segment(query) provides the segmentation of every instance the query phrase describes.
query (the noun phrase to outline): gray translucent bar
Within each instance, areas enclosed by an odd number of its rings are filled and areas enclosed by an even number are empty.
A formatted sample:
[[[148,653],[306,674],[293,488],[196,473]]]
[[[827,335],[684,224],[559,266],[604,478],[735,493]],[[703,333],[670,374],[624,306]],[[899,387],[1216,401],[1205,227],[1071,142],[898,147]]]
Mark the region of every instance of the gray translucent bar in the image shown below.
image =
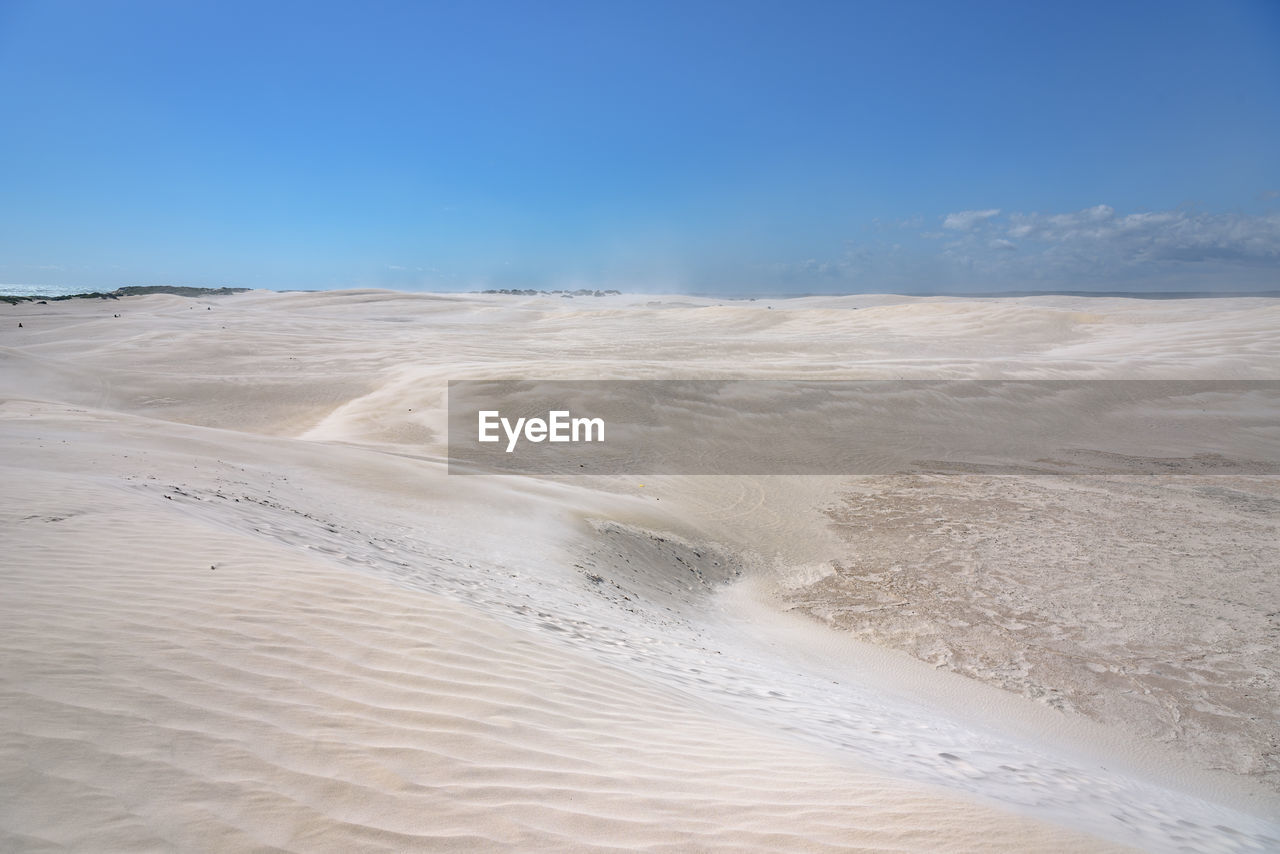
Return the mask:
[[[606,474],[766,475],[963,474],[1280,474],[1280,380],[967,380],[921,381],[623,380],[582,381],[486,380],[448,383],[449,471],[454,474],[512,473],[541,475]]]

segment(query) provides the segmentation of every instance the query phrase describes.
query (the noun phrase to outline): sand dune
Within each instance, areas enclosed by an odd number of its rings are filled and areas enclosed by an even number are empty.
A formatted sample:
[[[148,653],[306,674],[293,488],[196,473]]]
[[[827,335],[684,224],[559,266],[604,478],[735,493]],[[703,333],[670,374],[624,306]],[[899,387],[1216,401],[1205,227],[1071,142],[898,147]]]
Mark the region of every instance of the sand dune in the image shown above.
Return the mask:
[[[5,486],[0,495],[0,693],[0,847],[17,850],[883,850],[887,851],[1266,850],[1280,839],[1273,769],[1277,706],[1273,486],[1267,478],[1107,481],[947,478],[926,481],[767,477],[463,477],[446,475],[444,383],[461,378],[1276,378],[1275,300],[805,298],[772,303],[624,296],[576,300],[369,292],[168,297],[0,308],[0,434]],[[1143,526],[1186,529],[1186,561]],[[1034,527],[1021,515],[1052,512],[1056,522]]]
[[[1028,849],[1092,850],[1095,844],[947,793],[867,772],[738,721],[686,694],[656,687],[617,669],[516,630],[446,598],[344,570],[339,561],[206,526],[142,493],[127,494],[69,475],[38,478],[11,468],[6,474],[23,477],[21,519],[6,507],[4,730],[3,839],[6,850],[585,850],[589,849],[808,850]]]

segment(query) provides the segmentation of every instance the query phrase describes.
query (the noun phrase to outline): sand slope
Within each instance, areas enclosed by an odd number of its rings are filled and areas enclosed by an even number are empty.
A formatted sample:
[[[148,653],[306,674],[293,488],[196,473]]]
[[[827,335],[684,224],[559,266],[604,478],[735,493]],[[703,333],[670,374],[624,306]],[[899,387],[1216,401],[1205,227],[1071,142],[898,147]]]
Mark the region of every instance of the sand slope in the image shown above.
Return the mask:
[[[548,644],[457,603],[341,569],[325,559],[197,523],[166,499],[103,485],[79,476],[6,468],[3,553],[5,663],[1,688],[0,846],[8,850],[280,850],[284,851],[523,850],[1097,850],[1099,844],[947,794],[860,770],[735,720],[689,696],[640,682],[621,670]]]

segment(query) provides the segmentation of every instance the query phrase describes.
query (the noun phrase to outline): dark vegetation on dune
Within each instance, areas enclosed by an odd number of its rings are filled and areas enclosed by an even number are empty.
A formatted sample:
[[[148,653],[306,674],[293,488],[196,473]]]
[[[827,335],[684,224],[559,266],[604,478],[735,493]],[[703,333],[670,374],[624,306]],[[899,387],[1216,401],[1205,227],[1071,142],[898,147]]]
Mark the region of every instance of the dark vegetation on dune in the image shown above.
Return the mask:
[[[26,302],[48,302],[78,299],[119,299],[120,297],[153,294],[169,294],[188,297],[199,297],[225,295],[250,291],[250,288],[209,288],[178,286],[129,286],[106,292],[87,292],[75,294],[54,296],[40,295],[0,295],[0,302],[15,304]]]
[[[597,297],[613,295],[621,295],[621,291],[613,289],[605,290],[581,288],[573,291],[560,289],[554,290],[514,289],[490,289],[476,292],[484,294],[496,294],[521,296],[560,295],[565,298],[572,298],[578,296],[593,296]]]

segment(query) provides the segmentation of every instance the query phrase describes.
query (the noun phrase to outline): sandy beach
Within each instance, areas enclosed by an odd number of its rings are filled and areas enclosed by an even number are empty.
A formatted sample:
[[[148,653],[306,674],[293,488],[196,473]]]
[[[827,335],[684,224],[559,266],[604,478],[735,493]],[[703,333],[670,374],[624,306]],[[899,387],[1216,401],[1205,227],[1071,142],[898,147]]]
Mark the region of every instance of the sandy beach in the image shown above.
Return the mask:
[[[212,298],[157,295],[0,306],[0,849],[18,851],[1264,851],[1280,849],[1280,480],[1242,474],[797,476],[449,475],[445,388],[459,379],[857,379],[1270,380],[1280,377],[1280,298],[1155,300],[1058,296],[992,298],[863,296],[744,300],[636,295],[594,297],[260,291]]]

